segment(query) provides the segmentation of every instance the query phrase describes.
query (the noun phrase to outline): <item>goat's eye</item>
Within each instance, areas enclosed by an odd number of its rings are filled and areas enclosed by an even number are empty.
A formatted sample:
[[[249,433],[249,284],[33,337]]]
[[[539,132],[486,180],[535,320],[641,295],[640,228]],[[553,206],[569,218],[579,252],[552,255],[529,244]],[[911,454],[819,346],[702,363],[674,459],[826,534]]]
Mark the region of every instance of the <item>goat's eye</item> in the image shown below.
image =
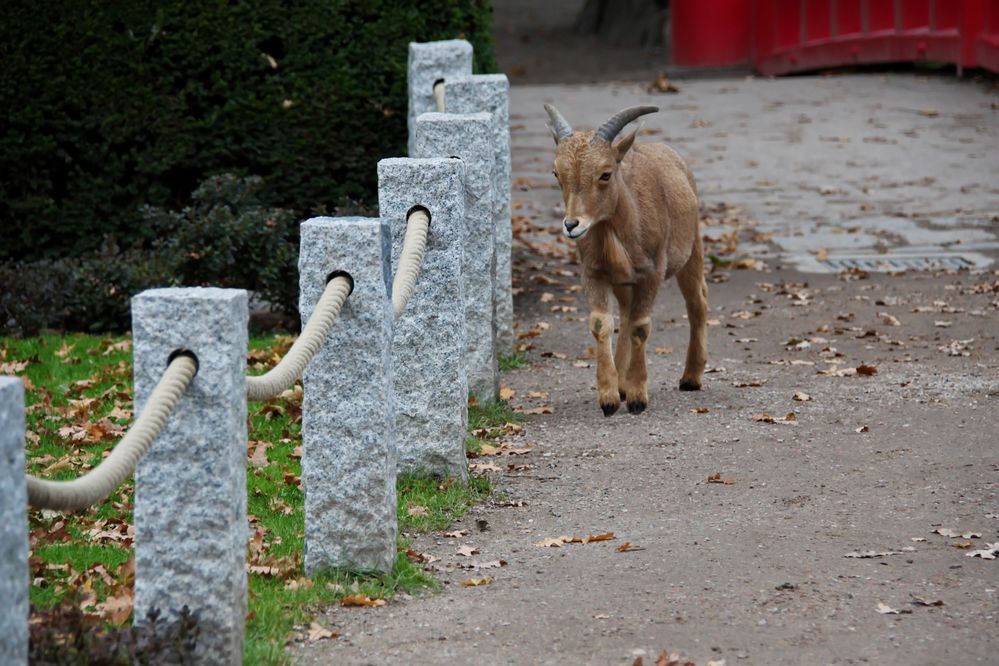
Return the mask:
[[[559,179],[557,171],[553,170],[552,173],[553,175],[556,179],[557,180]]]
[[[601,181],[605,182],[609,181],[613,173],[609,172],[604,172],[600,177]]]

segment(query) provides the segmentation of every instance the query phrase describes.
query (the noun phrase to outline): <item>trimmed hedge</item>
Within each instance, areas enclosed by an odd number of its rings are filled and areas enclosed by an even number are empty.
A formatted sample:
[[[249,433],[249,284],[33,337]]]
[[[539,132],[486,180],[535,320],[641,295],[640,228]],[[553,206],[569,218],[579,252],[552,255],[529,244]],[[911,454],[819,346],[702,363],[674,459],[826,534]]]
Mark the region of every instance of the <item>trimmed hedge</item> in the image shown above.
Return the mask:
[[[313,0],[291,3],[278,0],[160,0],[43,2],[7,0],[0,26],[0,97],[8,125],[0,137],[0,260],[33,260],[79,254],[101,247],[107,234],[123,247],[152,243],[156,232],[139,211],[143,205],[176,211],[191,203],[191,194],[211,176],[226,173],[263,178],[258,195],[263,206],[292,210],[301,217],[376,202],[376,161],[383,157],[406,154],[406,67],[408,42],[464,37],[475,46],[477,72],[494,70],[489,0]]]

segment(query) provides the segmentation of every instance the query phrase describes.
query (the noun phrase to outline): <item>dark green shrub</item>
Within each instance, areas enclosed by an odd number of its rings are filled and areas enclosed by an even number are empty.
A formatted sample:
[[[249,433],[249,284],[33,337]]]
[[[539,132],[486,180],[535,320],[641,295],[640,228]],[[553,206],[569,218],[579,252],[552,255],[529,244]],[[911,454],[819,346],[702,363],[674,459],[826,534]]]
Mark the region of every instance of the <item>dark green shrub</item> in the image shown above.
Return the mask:
[[[327,211],[342,202],[374,203],[377,159],[406,153],[406,66],[408,42],[463,37],[474,43],[479,72],[493,69],[488,0],[311,0],[292,3],[281,0],[163,0],[42,2],[6,0],[0,26],[0,99],[5,113],[5,129],[0,135],[0,259],[33,260],[91,251],[110,233],[126,248],[139,240],[146,248],[156,237],[137,211],[143,204],[174,211],[188,204],[190,193],[209,176],[224,172],[261,176],[260,198],[267,207],[295,210],[299,217]]]
[[[262,206],[254,195],[261,179],[224,175],[208,179],[192,195],[192,204],[177,213],[148,207],[143,210],[146,228],[157,237],[146,247],[137,243],[124,249],[109,235],[99,248],[71,258],[0,264],[0,334],[27,335],[48,327],[86,331],[123,330],[129,328],[130,298],[146,288],[169,286],[217,286],[249,289],[295,320],[298,288],[297,255],[297,219],[290,211]]]
[[[192,204],[178,213],[152,208],[145,208],[146,227],[157,233],[153,254],[173,258],[170,268],[177,284],[242,288],[256,291],[258,297],[292,314],[296,312],[298,289],[297,253],[298,220],[292,211],[262,206],[256,195],[262,179],[257,177],[239,178],[228,174],[208,179],[192,194]]]

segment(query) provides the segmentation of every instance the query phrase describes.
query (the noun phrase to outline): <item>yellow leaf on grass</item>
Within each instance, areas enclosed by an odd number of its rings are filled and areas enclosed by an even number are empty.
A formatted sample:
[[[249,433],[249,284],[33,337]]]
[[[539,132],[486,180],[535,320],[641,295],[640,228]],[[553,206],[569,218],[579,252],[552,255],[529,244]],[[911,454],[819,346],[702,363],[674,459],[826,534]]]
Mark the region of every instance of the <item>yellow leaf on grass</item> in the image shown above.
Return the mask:
[[[516,395],[516,391],[509,387],[505,386],[501,386],[499,396],[501,400],[508,400],[512,398]]]

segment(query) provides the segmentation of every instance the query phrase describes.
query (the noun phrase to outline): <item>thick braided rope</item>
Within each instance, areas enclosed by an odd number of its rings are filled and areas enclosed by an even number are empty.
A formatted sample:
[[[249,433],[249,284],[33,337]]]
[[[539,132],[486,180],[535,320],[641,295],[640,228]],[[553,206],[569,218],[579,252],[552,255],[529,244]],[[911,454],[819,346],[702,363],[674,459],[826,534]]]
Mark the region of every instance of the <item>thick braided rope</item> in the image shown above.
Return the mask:
[[[433,94],[435,99],[437,112],[441,113],[445,113],[445,89],[443,81],[437,81],[433,87]]]
[[[295,382],[321,346],[338,315],[351,290],[351,283],[348,277],[338,276],[329,281],[310,318],[292,347],[276,366],[263,375],[247,377],[247,397],[251,400],[266,400],[276,397]]]
[[[407,225],[397,271],[393,281],[392,290],[392,300],[395,319],[399,317],[404,310],[412,293],[420,271],[425,251],[430,221],[428,213],[422,209],[416,209],[410,213],[407,219]]]
[[[177,403],[190,384],[197,371],[196,361],[189,356],[179,355],[172,360],[147,401],[146,405],[129,430],[104,460],[98,466],[79,478],[67,481],[49,481],[27,475],[28,504],[33,507],[67,511],[73,511],[87,508],[106,499],[121,482],[134,473],[138,461],[146,452],[159,434]]]

